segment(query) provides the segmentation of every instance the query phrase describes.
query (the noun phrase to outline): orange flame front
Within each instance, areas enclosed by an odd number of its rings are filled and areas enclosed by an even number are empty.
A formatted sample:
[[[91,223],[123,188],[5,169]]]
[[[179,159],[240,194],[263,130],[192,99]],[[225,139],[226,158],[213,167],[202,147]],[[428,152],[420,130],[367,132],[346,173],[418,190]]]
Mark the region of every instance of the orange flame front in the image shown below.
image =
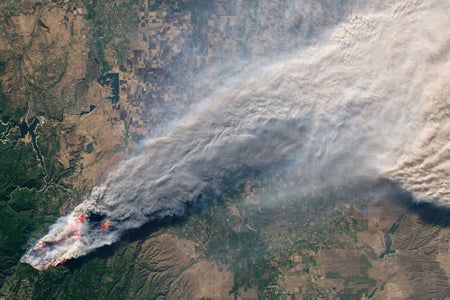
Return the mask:
[[[100,228],[103,229],[108,229],[110,225],[110,221],[108,220],[106,220],[101,226]]]

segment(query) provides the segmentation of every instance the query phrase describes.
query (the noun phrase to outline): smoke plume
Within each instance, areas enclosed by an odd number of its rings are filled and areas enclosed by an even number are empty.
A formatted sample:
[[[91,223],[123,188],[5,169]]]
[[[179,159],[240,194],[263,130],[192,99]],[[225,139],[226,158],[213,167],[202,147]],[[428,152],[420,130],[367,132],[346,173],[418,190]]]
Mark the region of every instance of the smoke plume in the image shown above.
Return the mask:
[[[166,135],[146,141],[145,150],[139,155],[124,162],[100,185],[94,188],[88,197],[67,216],[60,218],[40,241],[23,256],[22,261],[40,269],[83,255],[97,248],[115,242],[128,230],[167,216],[179,216],[185,213],[189,205],[205,197],[219,196],[245,177],[251,171],[264,171],[285,162],[299,169],[308,182],[324,185],[349,182],[361,176],[384,177],[398,182],[415,196],[417,201],[434,203],[438,206],[450,206],[449,174],[450,170],[450,34],[449,1],[401,1],[382,10],[371,8],[351,13],[345,21],[323,34],[318,42],[290,55],[280,55],[275,63],[257,67],[230,80],[241,84],[233,84],[233,89],[224,89],[171,129]],[[308,190],[308,183],[298,188]]]

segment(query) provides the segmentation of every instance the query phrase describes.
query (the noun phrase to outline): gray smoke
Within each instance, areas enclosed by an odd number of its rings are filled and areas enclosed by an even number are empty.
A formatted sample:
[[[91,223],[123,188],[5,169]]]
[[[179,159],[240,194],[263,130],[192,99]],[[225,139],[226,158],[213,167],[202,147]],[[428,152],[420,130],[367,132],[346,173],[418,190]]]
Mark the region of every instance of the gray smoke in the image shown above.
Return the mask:
[[[200,104],[196,109],[164,136],[146,141],[143,153],[124,162],[69,215],[59,219],[47,234],[21,259],[38,269],[57,264],[63,260],[81,256],[97,248],[117,241],[125,231],[166,216],[183,215],[189,205],[201,198],[221,194],[245,177],[250,170],[263,171],[285,162],[301,170],[305,181],[298,189],[306,194],[312,185],[344,184],[361,176],[384,177],[398,182],[418,199],[444,206],[450,206],[450,191],[448,177],[450,170],[450,19],[448,15],[450,3],[443,1],[424,1],[402,1],[383,10],[351,14],[346,21],[329,32],[316,44],[288,57],[278,57],[277,62],[253,68],[249,73],[230,79],[232,88],[225,88]],[[95,221],[81,222],[79,216],[95,216],[101,221],[108,219],[111,227],[102,230]]]

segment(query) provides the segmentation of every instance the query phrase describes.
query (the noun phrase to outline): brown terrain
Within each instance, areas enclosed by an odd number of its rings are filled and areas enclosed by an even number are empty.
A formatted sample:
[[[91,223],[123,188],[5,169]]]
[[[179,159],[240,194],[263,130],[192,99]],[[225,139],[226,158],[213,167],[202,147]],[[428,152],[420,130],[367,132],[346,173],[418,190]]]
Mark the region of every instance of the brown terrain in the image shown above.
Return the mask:
[[[264,210],[259,207],[267,190],[259,178],[245,184],[239,192],[239,200],[228,198],[217,208],[212,208],[178,226],[162,229],[136,241],[130,241],[119,247],[115,256],[105,258],[107,268],[121,269],[125,275],[117,278],[107,274],[101,277],[104,283],[113,284],[112,291],[126,284],[134,287],[126,297],[133,299],[167,298],[172,299],[232,299],[237,270],[247,265],[240,262],[240,252],[227,239],[214,253],[212,240],[222,238],[224,234],[247,234],[267,245],[270,264],[279,270],[278,278],[261,288],[256,282],[265,274],[253,273],[243,278],[255,284],[239,286],[234,294],[242,299],[258,299],[258,294],[270,298],[279,295],[283,299],[324,298],[339,299],[444,299],[450,297],[450,227],[423,220],[410,206],[386,199],[376,200],[361,199],[361,204],[341,208],[339,217],[314,222],[319,212],[301,205],[295,207],[294,213],[311,214],[311,218],[300,224],[293,216],[287,217],[290,208],[274,208],[271,224],[257,225]],[[180,52],[183,32],[192,28],[191,12],[179,11],[171,18],[165,17],[171,11],[163,5],[158,12],[152,8],[155,1],[140,1],[132,6],[140,21],[133,32],[121,32],[106,45],[103,59],[112,66],[107,73],[117,73],[120,80],[119,103],[111,103],[112,89],[96,80],[103,67],[89,58],[91,43],[94,38],[93,26],[85,15],[89,12],[82,1],[61,1],[47,4],[30,0],[20,2],[20,10],[6,17],[7,9],[14,10],[13,0],[0,5],[1,14],[0,41],[0,57],[9,63],[0,78],[11,107],[25,112],[18,121],[29,123],[35,117],[39,119],[37,130],[38,140],[53,149],[51,161],[65,170],[72,170],[69,175],[53,183],[68,188],[70,199],[55,199],[53,205],[62,213],[73,207],[94,186],[102,181],[108,173],[136,147],[137,142],[153,131],[164,114],[191,101],[173,83],[167,82],[161,72],[174,68],[166,59],[168,53],[173,56]],[[238,35],[236,16],[217,13],[209,15],[206,51],[209,55],[192,57],[193,64],[200,68],[215,60],[226,40],[225,33]],[[35,283],[11,277],[1,289],[6,291],[21,290],[15,295],[19,298],[30,298]],[[114,49],[121,43],[120,34],[128,39],[128,56],[124,60]],[[132,261],[132,265],[123,266],[116,263],[121,255],[123,260]],[[297,246],[302,239],[309,239],[309,245]],[[270,179],[273,185],[281,184],[275,176]],[[257,44],[249,51],[258,56]],[[324,238],[314,232],[315,228],[323,231]],[[32,140],[28,134],[22,139],[28,143]],[[250,257],[256,252],[256,247],[250,250]],[[387,244],[389,233],[392,241]],[[232,46],[231,53],[238,52]],[[186,76],[194,76],[191,70]]]

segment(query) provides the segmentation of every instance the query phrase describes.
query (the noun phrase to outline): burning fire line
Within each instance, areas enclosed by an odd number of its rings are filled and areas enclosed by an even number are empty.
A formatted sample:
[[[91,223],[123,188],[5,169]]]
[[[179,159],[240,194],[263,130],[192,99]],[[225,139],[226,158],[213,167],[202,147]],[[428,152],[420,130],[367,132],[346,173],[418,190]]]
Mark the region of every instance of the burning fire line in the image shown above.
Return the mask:
[[[50,249],[50,253],[55,253],[54,249],[58,246],[62,246],[67,245],[67,247],[76,247],[81,241],[83,234],[82,232],[83,226],[86,222],[91,223],[86,225],[98,225],[94,219],[88,214],[83,214],[77,217],[69,216],[66,226],[62,232],[57,235],[55,239],[51,239],[47,238],[42,240],[33,247],[31,251],[30,255],[34,253],[42,253]],[[56,266],[64,263],[72,257],[61,257],[53,256],[47,263],[43,263],[39,264],[38,269],[46,269],[51,266]],[[104,230],[108,230],[110,227],[110,220],[106,219],[101,224],[98,229]],[[68,252],[62,252],[65,254]]]

